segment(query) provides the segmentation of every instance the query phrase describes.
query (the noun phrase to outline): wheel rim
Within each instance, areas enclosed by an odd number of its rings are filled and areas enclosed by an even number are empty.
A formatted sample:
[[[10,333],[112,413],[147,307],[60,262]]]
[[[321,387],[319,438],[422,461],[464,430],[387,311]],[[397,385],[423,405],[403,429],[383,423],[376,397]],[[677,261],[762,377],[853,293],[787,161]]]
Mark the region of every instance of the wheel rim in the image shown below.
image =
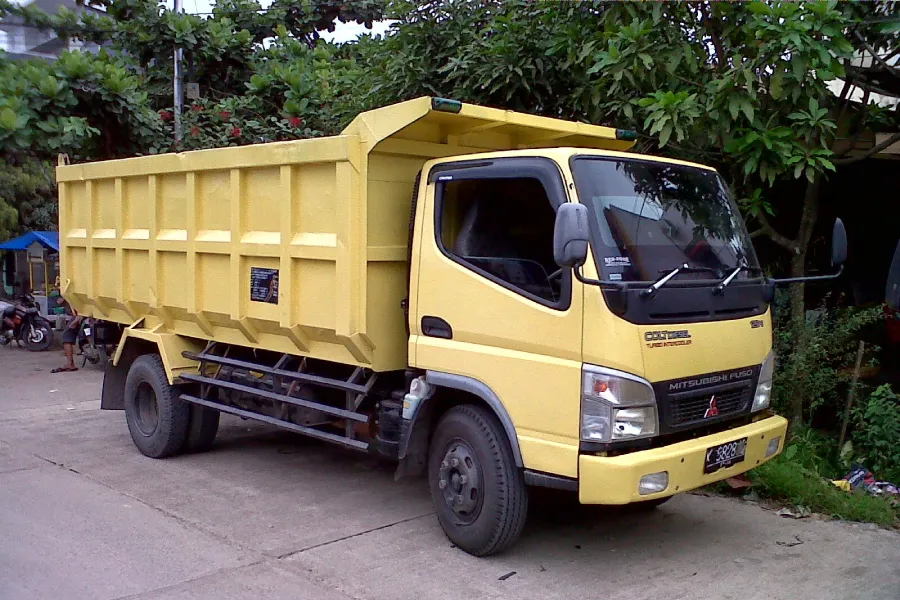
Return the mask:
[[[476,454],[469,444],[463,440],[455,439],[449,443],[441,463],[438,475],[438,487],[447,506],[461,523],[467,524],[475,521],[480,513],[483,501],[483,484],[481,468]]]
[[[159,421],[158,405],[155,394],[151,386],[148,383],[144,382],[138,386],[135,405],[135,422],[139,431],[145,436],[151,436],[155,431],[158,425]]]
[[[43,342],[45,337],[44,330],[38,327],[34,327],[31,334],[29,337],[29,340],[31,343],[38,344]]]

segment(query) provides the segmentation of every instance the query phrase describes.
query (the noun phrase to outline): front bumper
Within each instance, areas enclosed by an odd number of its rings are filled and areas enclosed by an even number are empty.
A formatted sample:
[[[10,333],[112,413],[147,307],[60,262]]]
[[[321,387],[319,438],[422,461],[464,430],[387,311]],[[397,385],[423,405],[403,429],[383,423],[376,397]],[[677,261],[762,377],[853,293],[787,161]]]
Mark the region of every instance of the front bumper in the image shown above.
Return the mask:
[[[788,422],[783,417],[773,416],[744,426],[711,435],[658,448],[612,457],[585,455],[579,456],[579,499],[582,504],[606,504],[617,505],[669,496],[703,486],[747,471],[775,457],[782,451]],[[743,438],[748,437],[745,461],[709,474],[702,473],[707,448]],[[662,492],[641,496],[638,491],[639,482],[642,476],[667,470],[669,479],[667,488]],[[766,459],[765,452],[770,440],[779,435],[781,439],[777,452]]]

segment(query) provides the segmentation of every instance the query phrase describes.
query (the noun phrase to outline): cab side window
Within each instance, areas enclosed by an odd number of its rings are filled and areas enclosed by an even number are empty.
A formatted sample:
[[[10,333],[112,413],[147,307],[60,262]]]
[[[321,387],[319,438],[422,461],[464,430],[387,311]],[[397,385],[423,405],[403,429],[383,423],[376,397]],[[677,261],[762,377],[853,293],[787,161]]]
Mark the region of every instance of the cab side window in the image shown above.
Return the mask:
[[[553,259],[553,235],[555,212],[543,184],[536,178],[497,178],[439,182],[438,242],[443,252],[460,264],[530,299],[552,307],[563,308],[564,287],[571,275],[560,271]]]

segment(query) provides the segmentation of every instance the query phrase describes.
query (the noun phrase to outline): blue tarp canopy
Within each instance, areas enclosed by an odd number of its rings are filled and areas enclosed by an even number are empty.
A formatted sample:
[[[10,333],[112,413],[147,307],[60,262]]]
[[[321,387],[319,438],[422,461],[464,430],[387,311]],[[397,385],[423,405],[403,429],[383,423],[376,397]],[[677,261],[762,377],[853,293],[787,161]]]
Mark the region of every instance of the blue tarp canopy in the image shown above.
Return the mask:
[[[48,231],[32,231],[6,242],[0,244],[0,250],[25,251],[33,242],[38,242],[43,246],[57,252],[59,251],[59,241],[58,232]]]

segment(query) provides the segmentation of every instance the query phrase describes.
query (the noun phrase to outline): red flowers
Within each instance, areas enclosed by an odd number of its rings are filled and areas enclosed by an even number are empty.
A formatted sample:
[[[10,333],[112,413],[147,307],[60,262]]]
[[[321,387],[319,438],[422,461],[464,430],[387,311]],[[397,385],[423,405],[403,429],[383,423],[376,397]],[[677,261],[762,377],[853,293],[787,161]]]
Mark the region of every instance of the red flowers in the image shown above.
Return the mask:
[[[222,111],[221,110],[220,115],[223,120],[229,120],[231,116],[231,112],[229,111]]]
[[[289,119],[289,124],[293,127],[300,127],[304,125],[304,120],[300,117],[294,116]]]
[[[198,126],[192,126],[190,130],[190,134],[192,137],[196,137],[200,135],[200,130]]]
[[[159,113],[158,113],[162,121],[166,122],[171,121],[173,120],[174,116],[172,112],[167,110],[160,110]]]
[[[191,106],[191,110],[195,112],[201,112],[202,110],[202,106],[198,104],[194,104]]]
[[[231,131],[231,136],[237,138],[241,136],[242,132],[240,128],[238,127],[234,127]]]

